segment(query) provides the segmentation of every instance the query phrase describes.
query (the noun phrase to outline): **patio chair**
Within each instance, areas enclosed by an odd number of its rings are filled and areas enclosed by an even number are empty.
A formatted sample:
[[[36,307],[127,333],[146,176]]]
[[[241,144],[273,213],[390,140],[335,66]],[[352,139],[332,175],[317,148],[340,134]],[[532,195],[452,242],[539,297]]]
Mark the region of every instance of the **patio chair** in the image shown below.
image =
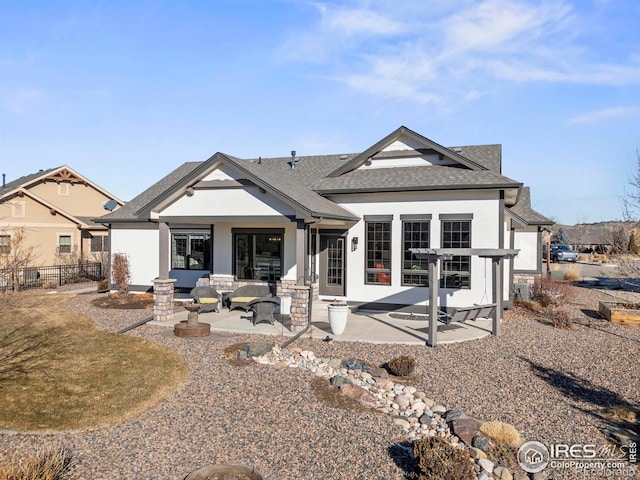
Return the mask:
[[[250,310],[248,303],[259,298],[271,297],[271,291],[269,287],[265,285],[247,285],[240,287],[233,292],[229,294],[228,298],[229,304],[229,310],[233,310],[236,308],[240,308],[247,312]]]
[[[201,305],[200,313],[212,312],[210,311],[220,312],[219,306],[221,302],[221,297],[215,289],[205,286],[199,286],[194,288],[190,292],[190,296],[194,299],[194,303]]]
[[[258,323],[263,322],[267,322],[273,325],[275,321],[274,314],[275,309],[280,303],[280,299],[277,297],[264,297],[262,298],[258,298],[251,301],[247,304],[248,308],[252,310],[253,314],[252,318],[252,322],[254,326]]]

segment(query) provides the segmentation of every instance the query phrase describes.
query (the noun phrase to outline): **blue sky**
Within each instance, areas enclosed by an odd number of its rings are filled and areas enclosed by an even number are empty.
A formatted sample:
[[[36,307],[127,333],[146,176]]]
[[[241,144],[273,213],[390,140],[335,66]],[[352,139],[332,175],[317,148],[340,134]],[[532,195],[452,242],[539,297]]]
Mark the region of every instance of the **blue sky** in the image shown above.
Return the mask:
[[[123,200],[127,201],[185,161],[203,161],[219,150],[240,157],[300,155],[361,152],[402,124],[445,146],[502,143],[504,175],[531,186],[533,208],[558,221],[569,224],[622,218],[621,199],[636,165],[636,151],[640,146],[640,6],[637,0],[527,1],[523,0],[317,1],[289,0],[225,0],[192,2],[130,1],[0,1],[0,173],[6,173],[8,181],[38,170],[66,164]]]

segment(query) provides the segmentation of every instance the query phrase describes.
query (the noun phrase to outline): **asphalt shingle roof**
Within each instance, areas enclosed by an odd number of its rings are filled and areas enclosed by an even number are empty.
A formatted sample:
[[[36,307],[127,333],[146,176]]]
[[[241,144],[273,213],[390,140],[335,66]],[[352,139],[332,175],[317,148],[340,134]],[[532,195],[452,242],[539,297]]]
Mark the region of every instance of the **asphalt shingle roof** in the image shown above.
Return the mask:
[[[337,177],[327,178],[318,181],[315,186],[316,190],[324,194],[345,192],[383,191],[414,190],[487,188],[491,187],[516,188],[522,184],[490,170],[471,170],[462,168],[443,166],[423,166],[410,168],[400,167],[356,170]]]
[[[155,201],[159,197],[176,185],[186,176],[193,172],[197,167],[201,166],[203,162],[186,162],[167,175],[120,208],[99,218],[99,222],[107,223],[112,220],[116,221],[139,220],[148,218],[148,211],[137,213]]]
[[[246,175],[248,179],[279,196],[301,211],[311,215],[345,219],[357,219],[357,216],[323,196],[331,193],[418,190],[491,188],[518,188],[522,184],[500,174],[501,162],[501,145],[481,145],[473,146],[455,147],[454,157],[464,156],[474,163],[469,166],[460,165],[460,168],[448,166],[397,167],[376,169],[358,169],[332,177],[328,176],[362,154],[355,153],[296,157],[295,169],[291,168],[291,156],[245,160],[223,154],[217,154],[206,162],[186,162],[116,211],[107,214],[100,218],[99,222],[144,220],[149,216],[151,208],[169,192],[177,188],[186,177],[194,174],[197,169],[213,159],[220,160]]]
[[[525,221],[530,225],[552,225],[554,222],[536,211],[531,207],[530,188],[528,187],[523,187],[522,189],[517,203],[509,209],[512,212]]]
[[[34,173],[23,176],[15,180],[9,182],[5,184],[4,192],[0,188],[0,193],[2,194],[20,187],[23,185],[62,167],[54,167],[56,168],[51,168]]]

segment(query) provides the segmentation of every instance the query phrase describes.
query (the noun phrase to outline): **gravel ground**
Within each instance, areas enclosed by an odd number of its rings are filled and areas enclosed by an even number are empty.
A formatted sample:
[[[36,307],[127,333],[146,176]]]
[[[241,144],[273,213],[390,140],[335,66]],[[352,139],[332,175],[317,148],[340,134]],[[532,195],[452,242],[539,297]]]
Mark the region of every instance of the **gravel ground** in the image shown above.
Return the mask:
[[[311,373],[263,365],[233,366],[224,358],[223,349],[238,342],[259,341],[264,337],[216,334],[204,339],[182,339],[174,336],[171,329],[145,325],[127,334],[146,338],[185,354],[191,377],[170,397],[136,419],[101,430],[50,435],[0,435],[1,450],[24,452],[34,447],[50,444],[71,447],[76,460],[75,479],[181,479],[194,469],[213,463],[245,463],[256,467],[269,479],[405,479],[399,443],[404,441],[399,428],[394,426],[389,416],[373,412],[338,409],[315,397],[311,387]],[[557,330],[520,307],[506,313],[501,336],[431,349],[427,347],[336,342],[302,339],[293,345],[312,350],[319,356],[361,359],[371,364],[381,364],[398,355],[412,355],[418,362],[410,383],[447,407],[461,409],[481,420],[500,420],[514,425],[526,439],[552,443],[594,443],[602,447],[607,441],[599,429],[611,425],[602,415],[604,408],[617,404],[640,408],[640,329],[613,325],[595,316],[599,300],[610,300],[620,293],[575,287],[575,300],[569,305],[576,325],[573,330]],[[90,315],[100,329],[114,331],[150,315],[149,311],[100,310],[89,303],[96,294],[82,294],[69,300],[68,308]]]

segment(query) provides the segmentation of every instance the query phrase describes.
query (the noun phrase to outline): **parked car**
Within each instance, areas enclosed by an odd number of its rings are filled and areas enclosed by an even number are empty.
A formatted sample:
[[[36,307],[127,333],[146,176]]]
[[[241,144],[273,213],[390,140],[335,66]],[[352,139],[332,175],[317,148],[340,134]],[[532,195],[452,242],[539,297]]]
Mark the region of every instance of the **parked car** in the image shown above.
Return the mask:
[[[578,257],[578,253],[571,249],[569,246],[561,244],[551,244],[550,247],[550,260],[553,262],[571,262],[575,263]],[[546,245],[543,245],[543,252],[542,250],[543,260],[547,259],[546,258]]]

